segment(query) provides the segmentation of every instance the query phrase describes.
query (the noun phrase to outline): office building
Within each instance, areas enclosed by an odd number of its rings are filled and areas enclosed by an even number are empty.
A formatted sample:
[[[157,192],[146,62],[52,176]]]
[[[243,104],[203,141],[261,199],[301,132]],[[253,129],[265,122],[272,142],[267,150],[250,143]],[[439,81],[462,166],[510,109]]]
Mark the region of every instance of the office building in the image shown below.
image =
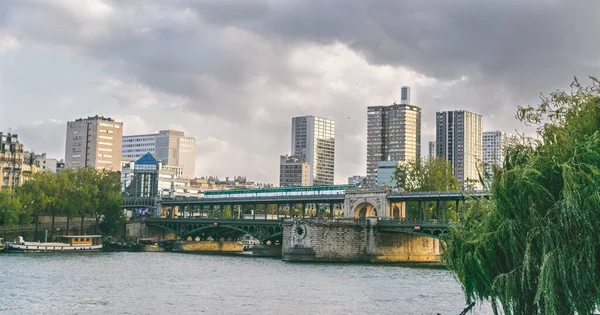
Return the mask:
[[[407,87],[402,87],[401,104],[395,104],[387,106],[370,106],[367,110],[367,185],[372,186],[376,185],[377,168],[380,161],[412,161],[420,159],[421,145],[421,109],[417,106],[410,104],[410,89]]]
[[[9,133],[7,134],[0,132],[0,170],[2,170],[2,185],[0,185],[0,189],[5,188],[14,189],[22,185],[24,181],[31,177],[34,173],[39,172],[39,168],[36,166],[32,157],[33,155],[28,152],[24,151],[23,146],[18,140],[18,135]]]
[[[310,175],[311,177],[310,167],[309,163],[305,161],[301,158],[297,156],[293,156],[282,155],[280,158],[280,187],[289,187],[310,186]]]
[[[376,172],[376,186],[386,187],[397,187],[397,181],[395,180],[394,173],[400,162],[398,161],[379,161],[378,166]]]
[[[331,120],[324,118],[312,116],[301,116],[292,118],[291,151],[291,155],[296,156],[310,164],[310,185],[334,185],[334,179],[335,143],[335,122]]]
[[[436,157],[445,159],[450,162],[453,168],[456,176],[463,188],[467,187],[467,182],[469,187],[480,188],[479,181],[479,172],[478,167],[482,162],[482,116],[474,113],[463,110],[436,112]]]
[[[428,158],[435,158],[436,156],[436,142],[434,141],[430,141],[428,147],[429,145]]]
[[[150,153],[146,153],[145,155],[135,161],[133,165],[132,179],[127,191],[130,196],[137,197],[150,197],[152,198],[158,196],[159,188],[158,190],[159,168],[160,170],[159,163]]]
[[[356,185],[357,187],[361,187],[366,185],[366,176],[357,175],[353,175],[355,176],[348,177],[348,185]]]
[[[518,139],[517,136],[507,133],[499,131],[487,131],[483,133],[483,147],[482,152],[484,168],[487,174],[492,174],[494,166],[501,167],[504,160],[504,154],[508,144],[517,143]]]
[[[164,165],[168,165],[182,168],[184,178],[195,178],[196,154],[196,139],[193,137],[186,137],[183,131],[167,130],[161,130],[158,133],[126,136],[123,137],[122,152],[122,158],[137,159],[143,156],[147,153],[150,153]]]
[[[98,169],[107,169],[119,172],[120,168],[123,123],[101,116],[95,116],[93,117],[83,118],[68,122],[67,127],[65,157],[65,168],[79,168],[88,167]]]

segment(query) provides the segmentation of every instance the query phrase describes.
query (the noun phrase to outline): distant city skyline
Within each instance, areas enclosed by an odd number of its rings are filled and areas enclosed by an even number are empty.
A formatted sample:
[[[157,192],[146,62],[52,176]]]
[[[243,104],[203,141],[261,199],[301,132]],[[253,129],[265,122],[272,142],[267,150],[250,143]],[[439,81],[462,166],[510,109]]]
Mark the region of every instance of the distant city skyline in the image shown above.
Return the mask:
[[[0,30],[0,124],[2,131],[17,133],[24,146],[60,160],[65,151],[65,122],[98,114],[126,122],[123,134],[144,134],[166,129],[180,130],[196,138],[196,176],[242,174],[262,182],[278,183],[280,155],[289,151],[289,117],[311,114],[336,120],[335,183],[344,183],[350,175],[366,173],[366,106],[400,103],[401,85],[411,86],[411,102],[422,107],[422,156],[427,156],[427,143],[435,138],[435,112],[462,109],[485,116],[485,130],[534,133],[514,119],[517,105],[538,105],[540,93],[547,94],[558,89],[567,91],[574,75],[587,86],[587,76],[600,74],[599,54],[600,42],[588,40],[600,32],[595,12],[600,11],[600,1],[590,1],[574,7],[569,1],[552,1],[539,5],[521,1],[429,2],[367,1],[348,10],[338,10],[347,3],[336,0],[329,6],[300,1],[246,1],[244,10],[225,1],[200,1],[192,7],[184,1],[155,1],[142,11],[137,2],[125,1],[1,1]]]

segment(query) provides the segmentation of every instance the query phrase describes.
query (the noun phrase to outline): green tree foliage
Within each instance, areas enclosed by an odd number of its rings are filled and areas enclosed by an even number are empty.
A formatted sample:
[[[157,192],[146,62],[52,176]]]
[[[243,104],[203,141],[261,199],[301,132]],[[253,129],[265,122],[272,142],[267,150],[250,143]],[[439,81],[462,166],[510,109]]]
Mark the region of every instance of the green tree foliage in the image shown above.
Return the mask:
[[[454,191],[459,189],[460,185],[459,181],[453,173],[454,171],[451,164],[447,160],[438,158],[431,158],[424,161],[411,161],[401,163],[396,169],[394,173],[394,178],[397,183],[397,187],[409,192],[428,191]],[[438,210],[436,202],[428,202],[420,206],[419,202],[408,202],[406,206],[406,218],[410,220],[423,220],[431,219],[440,220],[441,216]],[[455,221],[457,217],[455,203],[447,203],[443,202],[440,206],[446,208],[445,220],[450,221]]]
[[[22,211],[22,207],[18,198],[14,195],[14,191],[8,189],[0,190],[0,225],[3,225],[7,227],[11,227],[15,225],[22,224],[29,224],[29,219],[25,216],[24,216]]]
[[[539,142],[535,145],[515,145],[507,150],[503,170],[495,172],[492,187],[493,198],[488,202],[473,204],[462,226],[452,229],[447,237],[448,249],[445,257],[450,269],[454,271],[466,294],[468,301],[488,299],[492,301],[495,311],[502,309],[505,314],[592,314],[600,301],[600,82],[592,77],[593,85],[584,88],[575,80],[570,93],[558,91],[545,98],[538,107],[520,107],[517,116],[524,123],[538,126]]]
[[[411,161],[402,163],[395,169],[394,176],[398,187],[410,192],[417,191],[447,191],[458,190],[460,186],[458,179],[454,176],[452,166],[447,160],[438,158],[431,158],[424,161]]]
[[[31,219],[33,218],[35,225],[35,234],[37,239],[39,227],[39,218],[42,213],[47,211],[51,200],[47,194],[43,183],[48,177],[42,173],[38,173],[33,175],[32,179],[26,182],[20,187],[17,190],[17,197],[19,198],[22,208],[21,208],[25,215],[29,214]]]
[[[28,224],[33,220],[36,225],[36,236],[38,227],[39,217],[43,215],[52,215],[52,226],[50,230],[54,231],[55,216],[67,216],[67,228],[73,218],[80,218],[82,231],[85,218],[94,217],[96,222],[96,230],[104,234],[119,234],[125,219],[121,206],[123,201],[120,191],[121,187],[120,176],[117,172],[103,171],[97,171],[88,167],[76,170],[68,169],[59,174],[43,173],[37,173],[14,192],[7,190],[0,190],[0,224],[8,225],[21,224]]]

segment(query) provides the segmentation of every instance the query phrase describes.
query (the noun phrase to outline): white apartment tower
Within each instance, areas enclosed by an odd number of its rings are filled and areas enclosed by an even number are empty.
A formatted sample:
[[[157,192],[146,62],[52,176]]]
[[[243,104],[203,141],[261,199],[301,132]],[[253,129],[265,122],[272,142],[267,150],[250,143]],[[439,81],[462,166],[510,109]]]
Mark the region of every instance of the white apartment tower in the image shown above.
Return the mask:
[[[120,171],[120,166],[123,123],[117,122],[113,119],[101,116],[95,116],[93,117],[83,118],[68,122],[67,123],[65,158],[65,168],[79,168],[88,167],[98,169],[109,169],[115,171]]]
[[[137,160],[149,152],[164,165],[168,165],[182,168],[182,176],[186,178],[195,178],[196,150],[196,139],[193,137],[186,137],[183,131],[167,130],[161,130],[158,133],[126,136],[123,137],[122,157],[133,160]]]
[[[474,113],[463,110],[436,112],[436,156],[447,160],[452,164],[457,178],[464,189],[466,182],[479,181],[479,176],[478,165],[481,165],[482,159],[482,116]],[[475,185],[475,187],[480,187],[480,185]]]
[[[401,104],[397,104],[386,106],[370,106],[367,110],[367,186],[375,186],[377,182],[377,169],[380,161],[409,161],[420,160],[421,144],[421,111],[420,107],[410,104],[410,88],[406,87],[402,87],[401,92]]]
[[[301,116],[292,118],[291,149],[291,155],[296,156],[310,164],[310,186],[329,185],[334,185],[335,138],[335,122],[329,119],[312,116]]]
[[[484,168],[488,174],[492,174],[493,166],[502,166],[504,159],[504,154],[506,149],[508,145],[512,143],[516,143],[519,139],[515,135],[499,131],[487,131],[483,133],[483,160]]]

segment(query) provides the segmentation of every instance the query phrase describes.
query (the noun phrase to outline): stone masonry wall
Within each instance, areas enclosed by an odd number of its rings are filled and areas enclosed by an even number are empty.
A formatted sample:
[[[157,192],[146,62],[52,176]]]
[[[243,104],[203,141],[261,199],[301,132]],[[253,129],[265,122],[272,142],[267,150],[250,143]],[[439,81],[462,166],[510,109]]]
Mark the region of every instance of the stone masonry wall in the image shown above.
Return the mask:
[[[381,233],[377,232],[377,220],[361,221],[340,221],[297,220],[284,223],[282,254],[282,259],[290,261],[355,261],[390,262],[440,263],[440,250],[439,240],[425,236],[397,233]]]

